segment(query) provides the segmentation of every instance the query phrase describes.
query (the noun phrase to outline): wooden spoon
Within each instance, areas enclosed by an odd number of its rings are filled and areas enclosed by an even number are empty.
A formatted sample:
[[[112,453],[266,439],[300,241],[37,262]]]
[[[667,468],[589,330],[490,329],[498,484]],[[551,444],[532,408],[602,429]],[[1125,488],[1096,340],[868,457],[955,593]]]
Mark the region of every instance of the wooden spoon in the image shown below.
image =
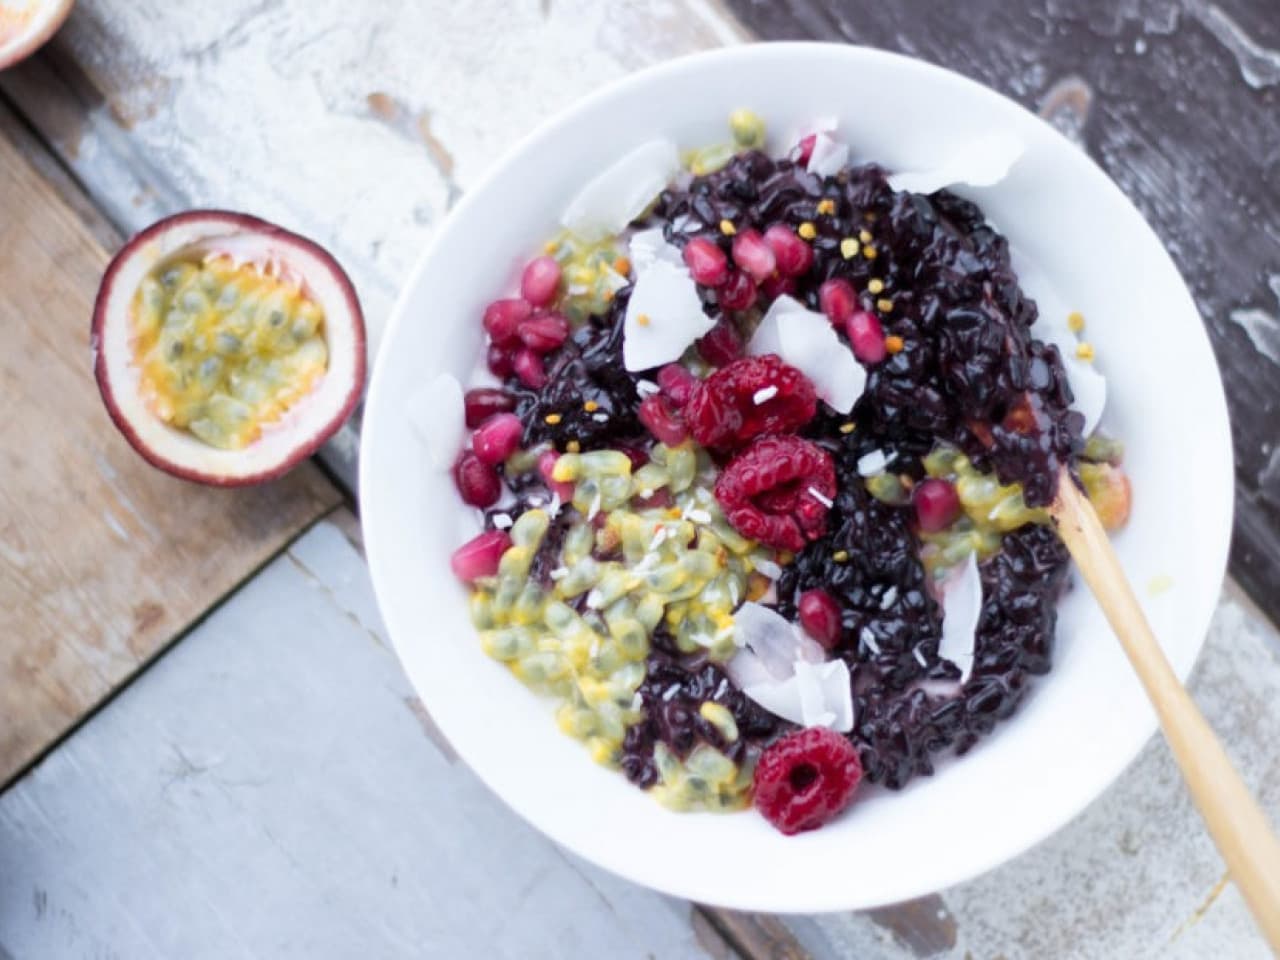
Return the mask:
[[[1049,509],[1059,534],[1115,632],[1155,708],[1168,743],[1195,802],[1233,878],[1273,951],[1280,957],[1280,845],[1266,817],[1226,755],[1221,744],[1174,673],[1142,611],[1094,508],[1064,470],[1060,475],[1057,496]]]

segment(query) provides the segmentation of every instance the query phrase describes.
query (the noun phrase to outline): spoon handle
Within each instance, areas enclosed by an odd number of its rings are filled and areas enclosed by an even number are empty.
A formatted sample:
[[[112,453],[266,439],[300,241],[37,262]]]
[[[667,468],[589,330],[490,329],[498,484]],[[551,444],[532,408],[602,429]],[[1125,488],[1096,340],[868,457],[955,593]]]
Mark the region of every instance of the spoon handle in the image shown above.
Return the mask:
[[[1091,503],[1063,470],[1056,499],[1050,508],[1059,534],[1122,645],[1155,708],[1168,743],[1199,811],[1235,882],[1273,951],[1280,955],[1280,845],[1266,817],[1224,751],[1222,745],[1171,668],[1150,627]]]

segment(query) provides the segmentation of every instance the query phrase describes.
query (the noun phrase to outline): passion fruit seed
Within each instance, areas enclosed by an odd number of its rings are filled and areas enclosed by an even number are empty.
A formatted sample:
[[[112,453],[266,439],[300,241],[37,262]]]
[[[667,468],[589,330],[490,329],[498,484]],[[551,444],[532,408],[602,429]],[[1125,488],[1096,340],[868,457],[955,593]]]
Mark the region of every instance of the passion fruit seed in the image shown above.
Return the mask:
[[[164,422],[186,430],[211,446],[229,450],[241,449],[260,437],[263,427],[281,419],[291,406],[312,390],[328,369],[323,312],[302,288],[266,274],[250,264],[238,265],[228,257],[171,259],[143,280],[131,305],[134,358],[141,374],[140,391],[149,410]]]

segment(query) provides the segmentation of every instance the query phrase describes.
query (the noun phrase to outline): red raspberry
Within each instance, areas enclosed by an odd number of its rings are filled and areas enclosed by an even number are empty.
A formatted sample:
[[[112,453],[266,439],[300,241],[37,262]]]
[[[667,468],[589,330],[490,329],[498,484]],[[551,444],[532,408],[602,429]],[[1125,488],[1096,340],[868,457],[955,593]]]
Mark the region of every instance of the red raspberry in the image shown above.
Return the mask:
[[[754,772],[754,806],[781,833],[789,835],[821,827],[842,811],[851,800],[862,778],[862,766],[856,749],[846,737],[828,728],[810,727],[790,734],[774,742],[762,754]]]
[[[729,463],[716,482],[715,494],[730,525],[744,536],[773,547],[796,552],[825,532],[827,511],[836,491],[835,471],[832,459],[826,451],[810,442],[794,436],[767,436],[759,438]]]
[[[728,449],[741,445],[760,434],[793,432],[808,423],[816,413],[816,396],[813,385],[799,370],[784,363],[774,354],[758,357],[742,358],[729,363],[695,386],[684,412],[695,440],[704,447]]]

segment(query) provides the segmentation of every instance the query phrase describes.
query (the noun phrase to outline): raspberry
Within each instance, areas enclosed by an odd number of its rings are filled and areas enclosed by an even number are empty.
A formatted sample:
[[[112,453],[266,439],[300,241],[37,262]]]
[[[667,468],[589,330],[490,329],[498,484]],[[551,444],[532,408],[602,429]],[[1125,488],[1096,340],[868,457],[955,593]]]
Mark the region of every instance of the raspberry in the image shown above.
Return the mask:
[[[774,742],[762,754],[754,772],[754,806],[781,833],[789,835],[818,828],[830,821],[849,804],[862,778],[862,768],[858,753],[850,741],[840,734],[827,728],[811,727],[792,733]]]
[[[790,433],[807,424],[816,414],[816,396],[813,386],[803,373],[771,355],[734,360],[695,386],[684,413],[694,437],[701,446],[726,449],[741,445],[758,435],[769,433]]]
[[[722,472],[715,485],[715,494],[731,526],[744,536],[776,548],[799,552],[808,540],[818,539],[825,531],[827,513],[836,491],[834,464],[828,452],[808,441],[792,436],[764,436],[754,441],[750,447],[736,456]]]

